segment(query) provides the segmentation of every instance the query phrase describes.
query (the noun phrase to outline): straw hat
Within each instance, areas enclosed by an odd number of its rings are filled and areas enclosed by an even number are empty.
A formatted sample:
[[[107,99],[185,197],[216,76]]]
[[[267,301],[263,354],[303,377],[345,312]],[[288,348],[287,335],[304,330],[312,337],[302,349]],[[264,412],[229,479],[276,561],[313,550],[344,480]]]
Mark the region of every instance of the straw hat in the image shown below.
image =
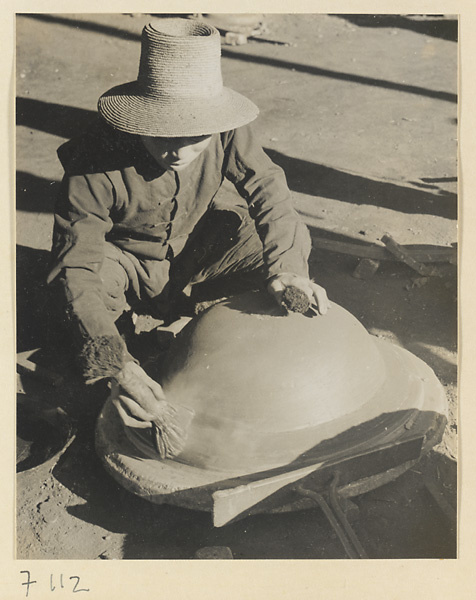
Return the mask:
[[[252,102],[240,94],[223,86],[220,61],[221,50],[220,35],[217,29],[204,23],[193,20],[174,18],[152,22],[143,28],[138,80],[114,87],[100,97],[98,104],[99,113],[114,128],[131,134],[165,137],[185,137],[217,133],[237,128],[255,119],[259,111]]]

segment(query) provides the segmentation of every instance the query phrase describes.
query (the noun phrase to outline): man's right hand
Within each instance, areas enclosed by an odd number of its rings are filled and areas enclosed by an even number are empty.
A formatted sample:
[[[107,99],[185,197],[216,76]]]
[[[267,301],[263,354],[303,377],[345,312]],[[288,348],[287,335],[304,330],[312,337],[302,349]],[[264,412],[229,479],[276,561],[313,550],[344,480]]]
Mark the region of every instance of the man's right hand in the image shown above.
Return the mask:
[[[150,428],[157,418],[161,418],[168,406],[162,387],[145,373],[141,366],[130,360],[112,380],[112,400],[123,422],[127,426],[137,428]]]
[[[289,286],[295,286],[307,295],[311,304],[315,303],[320,314],[325,315],[330,307],[330,303],[325,289],[308,278],[290,273],[281,273],[271,278],[268,283],[268,291],[275,299],[280,306],[282,305],[282,298],[285,288]]]

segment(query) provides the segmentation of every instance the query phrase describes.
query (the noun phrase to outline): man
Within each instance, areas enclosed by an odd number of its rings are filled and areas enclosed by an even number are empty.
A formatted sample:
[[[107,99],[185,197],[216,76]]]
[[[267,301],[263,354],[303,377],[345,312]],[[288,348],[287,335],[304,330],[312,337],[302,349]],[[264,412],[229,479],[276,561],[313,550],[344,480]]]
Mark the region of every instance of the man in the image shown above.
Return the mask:
[[[56,211],[52,268],[49,278],[60,302],[62,316],[78,350],[78,361],[88,382],[111,376],[123,389],[116,406],[126,425],[147,428],[170,411],[160,386],[151,380],[128,352],[115,324],[120,315],[137,302],[153,315],[177,315],[186,296],[201,298],[197,290],[209,284],[219,298],[238,281],[253,286],[260,280],[280,304],[283,291],[291,285],[301,289],[323,314],[329,306],[325,290],[308,279],[309,234],[293,209],[283,172],[270,160],[256,142],[249,124],[259,113],[253,102],[223,86],[220,63],[220,37],[216,28],[188,19],[166,19],[144,27],[138,80],[112,88],[100,98],[98,107],[102,125],[61,147],[59,153],[65,172]],[[215,198],[225,178],[234,184],[240,196],[222,201]]]

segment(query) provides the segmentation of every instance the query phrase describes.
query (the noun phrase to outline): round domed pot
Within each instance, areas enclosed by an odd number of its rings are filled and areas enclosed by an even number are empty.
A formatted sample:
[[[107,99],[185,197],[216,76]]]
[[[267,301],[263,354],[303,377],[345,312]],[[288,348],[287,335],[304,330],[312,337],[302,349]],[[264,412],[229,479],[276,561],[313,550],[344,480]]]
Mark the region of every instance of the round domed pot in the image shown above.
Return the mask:
[[[186,407],[194,412],[183,451],[172,459],[160,460],[147,435],[123,426],[110,400],[106,402],[97,424],[96,441],[97,451],[111,475],[129,490],[157,503],[169,503],[191,508],[212,510],[213,493],[307,468],[316,485],[324,485],[330,475],[329,469],[339,464],[348,495],[360,493],[394,478],[440,440],[446,421],[446,400],[444,391],[430,367],[406,350],[373,336],[344,308],[333,303],[326,315],[284,314],[266,293],[250,292],[216,304],[192,320],[172,343],[158,378],[170,403]],[[411,448],[412,452],[391,453],[392,448]],[[285,498],[277,496],[275,505],[283,504]]]

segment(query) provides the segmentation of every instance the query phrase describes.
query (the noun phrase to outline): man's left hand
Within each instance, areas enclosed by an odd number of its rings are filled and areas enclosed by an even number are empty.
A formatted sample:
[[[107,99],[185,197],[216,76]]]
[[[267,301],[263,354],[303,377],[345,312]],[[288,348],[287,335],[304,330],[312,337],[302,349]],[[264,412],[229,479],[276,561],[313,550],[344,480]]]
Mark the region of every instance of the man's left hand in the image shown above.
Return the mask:
[[[311,303],[317,305],[318,312],[323,316],[331,306],[325,289],[306,277],[300,276],[290,273],[282,273],[273,277],[268,283],[268,291],[276,300],[281,307],[283,293],[286,287],[290,286],[294,286],[304,292],[308,297]]]

